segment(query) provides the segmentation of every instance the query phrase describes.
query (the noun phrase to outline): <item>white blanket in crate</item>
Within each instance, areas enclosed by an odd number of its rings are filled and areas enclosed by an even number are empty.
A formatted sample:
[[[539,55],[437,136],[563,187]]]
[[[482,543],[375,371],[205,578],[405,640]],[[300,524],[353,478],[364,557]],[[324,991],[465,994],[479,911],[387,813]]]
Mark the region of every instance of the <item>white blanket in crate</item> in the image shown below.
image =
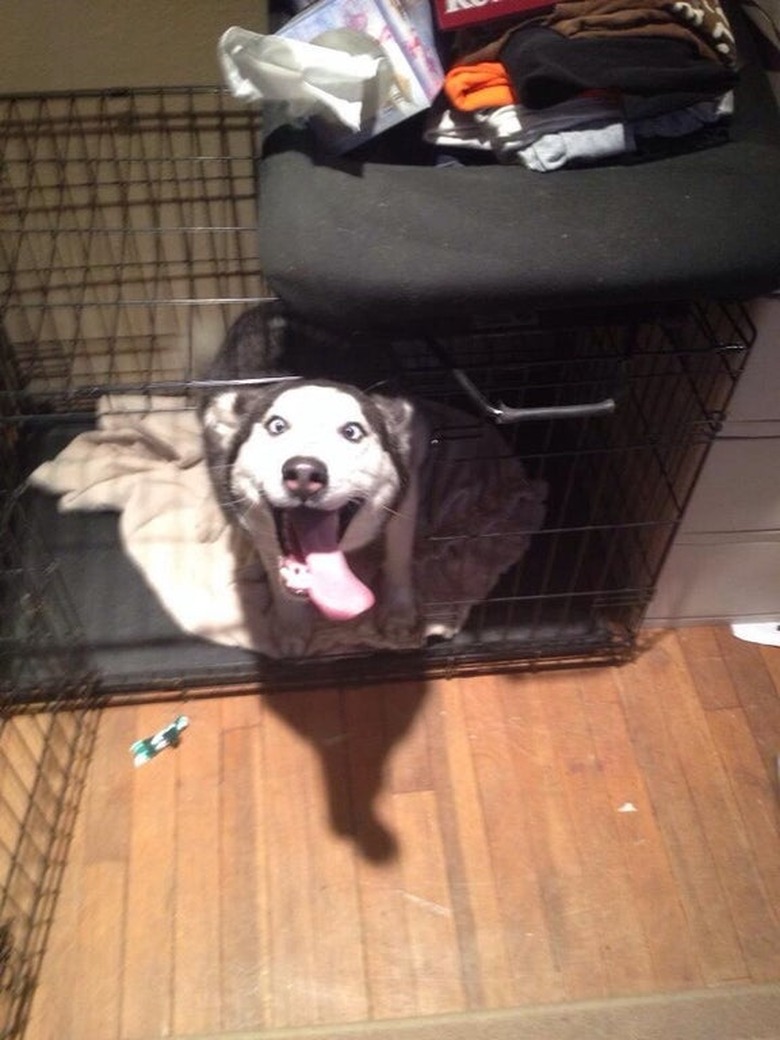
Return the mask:
[[[173,619],[187,632],[215,642],[278,656],[265,623],[269,602],[266,578],[247,541],[227,523],[213,495],[204,459],[198,417],[172,399],[113,396],[99,401],[97,429],[77,435],[53,460],[43,463],[29,478],[34,487],[59,495],[59,510],[118,511],[121,544]],[[531,536],[543,523],[546,484],[528,479],[520,461],[509,456],[499,433],[452,409],[425,404],[435,431],[423,475],[423,504],[417,532],[416,587],[424,618],[419,630],[407,644],[388,643],[373,623],[373,612],[342,624],[319,617],[308,653],[316,654],[375,649],[403,649],[422,645],[430,635],[461,628],[471,608],[486,597],[503,572],[525,555]],[[365,552],[352,562],[356,572],[370,583],[378,565],[377,553]]]

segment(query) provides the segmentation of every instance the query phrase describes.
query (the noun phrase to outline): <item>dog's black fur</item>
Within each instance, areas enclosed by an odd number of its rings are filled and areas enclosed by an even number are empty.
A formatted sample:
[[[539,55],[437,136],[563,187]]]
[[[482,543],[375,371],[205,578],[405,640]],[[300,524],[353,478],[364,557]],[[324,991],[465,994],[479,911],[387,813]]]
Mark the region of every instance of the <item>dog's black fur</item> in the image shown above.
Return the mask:
[[[277,613],[281,615],[279,630],[293,654],[300,652],[306,640],[307,624],[302,606],[312,611],[310,604],[290,603],[275,574],[278,546],[269,546],[271,528],[256,501],[251,507],[234,478],[237,460],[247,441],[271,413],[274,402],[295,387],[321,387],[347,394],[359,406],[366,425],[392,464],[385,464],[385,474],[392,469],[394,493],[386,502],[387,480],[382,478],[380,505],[372,512],[369,501],[360,501],[361,523],[346,531],[346,550],[366,543],[357,536],[358,545],[350,545],[349,530],[385,539],[386,557],[382,610],[382,627],[408,628],[415,623],[411,577],[411,556],[417,504],[416,475],[425,438],[410,402],[404,398],[363,392],[350,383],[322,378],[324,371],[343,369],[350,356],[366,358],[365,349],[353,350],[324,333],[306,329],[290,319],[278,303],[253,308],[240,316],[229,329],[224,344],[208,369],[199,405],[203,428],[206,459],[218,499],[230,521],[249,533],[268,573]],[[268,512],[279,511],[279,502],[269,502]],[[263,483],[258,473],[258,488]]]

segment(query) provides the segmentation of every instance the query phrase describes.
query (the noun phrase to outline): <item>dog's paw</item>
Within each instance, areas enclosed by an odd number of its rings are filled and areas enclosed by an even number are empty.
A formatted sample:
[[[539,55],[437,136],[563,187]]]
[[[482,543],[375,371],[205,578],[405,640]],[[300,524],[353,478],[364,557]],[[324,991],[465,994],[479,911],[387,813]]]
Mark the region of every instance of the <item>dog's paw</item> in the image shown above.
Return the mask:
[[[436,642],[448,641],[454,638],[459,632],[459,627],[456,623],[449,624],[438,622],[430,622],[425,625],[424,632],[425,641]]]
[[[304,657],[308,648],[310,633],[284,631],[281,626],[275,625],[271,628],[270,639],[276,655],[281,658],[297,658]]]
[[[400,644],[407,644],[419,635],[420,619],[415,598],[411,590],[396,588],[385,591],[376,607],[376,622],[379,632],[389,641]]]
[[[310,608],[307,602],[299,602],[280,597],[274,602],[269,618],[269,637],[277,656],[284,658],[295,658],[305,656],[313,634],[313,624]]]
[[[280,657],[286,659],[292,659],[303,658],[306,654],[308,643],[306,639],[296,636],[288,636],[284,635],[275,639],[275,643]]]

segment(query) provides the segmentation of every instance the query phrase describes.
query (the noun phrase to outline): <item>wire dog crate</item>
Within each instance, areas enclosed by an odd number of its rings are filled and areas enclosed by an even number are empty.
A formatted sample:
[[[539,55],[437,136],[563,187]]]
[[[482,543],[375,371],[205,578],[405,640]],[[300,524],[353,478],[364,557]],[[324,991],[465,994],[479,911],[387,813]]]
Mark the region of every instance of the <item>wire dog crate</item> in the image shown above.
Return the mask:
[[[287,663],[211,642],[185,632],[169,617],[120,546],[116,512],[61,512],[54,497],[28,487],[26,477],[120,402],[162,400],[167,410],[192,410],[204,344],[213,352],[230,321],[256,301],[272,298],[260,269],[256,171],[260,130],[258,115],[215,89],[169,89],[2,98],[3,320],[0,464],[2,534],[0,676],[4,698],[19,702],[80,695],[88,688],[106,695],[252,681],[276,688],[330,680],[346,681],[523,667],[546,662],[617,661],[629,656],[667,549],[755,333],[738,304],[702,303],[646,310],[493,318],[446,340],[346,344],[339,359],[347,371],[371,354],[373,376],[454,410],[462,419],[433,437],[467,445],[489,424],[494,454],[521,461],[530,481],[547,490],[543,521],[515,534],[527,535],[527,546],[471,609],[455,637],[397,651],[338,652]],[[537,409],[522,422],[496,425],[479,411],[500,402],[508,408]],[[477,537],[472,530],[447,534],[453,556]]]
[[[0,721],[0,744],[2,748],[0,798],[0,1037],[9,1038],[22,1035],[44,952],[77,810],[91,755],[99,714],[94,704],[82,703],[73,710],[12,714],[5,710]]]

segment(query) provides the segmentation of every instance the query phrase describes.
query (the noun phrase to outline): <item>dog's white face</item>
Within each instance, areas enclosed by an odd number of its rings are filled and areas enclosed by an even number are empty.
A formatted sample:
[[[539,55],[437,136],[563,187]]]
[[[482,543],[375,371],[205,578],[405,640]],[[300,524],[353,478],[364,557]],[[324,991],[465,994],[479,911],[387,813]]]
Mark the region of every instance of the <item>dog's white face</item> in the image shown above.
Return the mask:
[[[364,395],[342,385],[300,382],[247,397],[229,390],[213,398],[204,413],[206,439],[223,459],[224,491],[233,512],[261,546],[267,565],[275,558],[282,587],[296,596],[310,596],[326,614],[350,616],[366,607],[367,599],[347,565],[343,554],[375,540],[389,517],[404,486],[412,439],[412,407],[408,402]]]
[[[389,507],[399,492],[400,474],[383,441],[382,431],[376,429],[354,395],[334,387],[304,384],[284,390],[253,424],[248,437],[239,450],[233,467],[232,484],[235,491],[249,502],[258,503],[264,498],[275,509],[289,509],[301,506],[328,511],[341,510],[348,505],[369,506],[374,511]]]

